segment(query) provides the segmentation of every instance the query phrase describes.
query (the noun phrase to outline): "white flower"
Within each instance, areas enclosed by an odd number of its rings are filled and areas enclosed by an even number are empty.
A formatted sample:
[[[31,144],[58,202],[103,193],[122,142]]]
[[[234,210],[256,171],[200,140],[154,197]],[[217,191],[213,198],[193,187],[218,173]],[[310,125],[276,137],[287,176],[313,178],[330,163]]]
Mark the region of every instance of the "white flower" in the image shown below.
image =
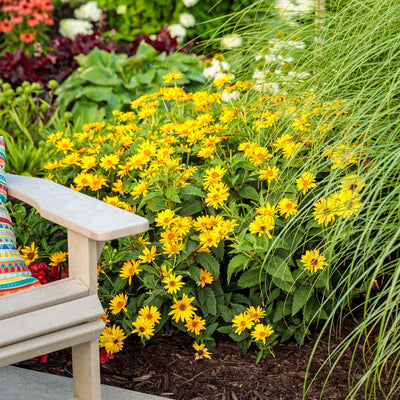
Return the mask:
[[[258,69],[256,69],[253,74],[253,79],[258,80],[264,80],[266,75],[265,71]]]
[[[221,61],[220,63],[222,70],[227,71],[231,70],[230,69],[230,67],[229,63],[228,63],[225,61]]]
[[[204,69],[203,72],[203,76],[206,78],[213,78],[217,75],[216,74],[220,72],[220,68],[218,64],[218,66],[211,65],[213,66]]]
[[[116,9],[116,13],[120,15],[121,15],[125,14],[127,10],[127,6],[124,4],[120,4],[122,5],[118,5]]]
[[[235,34],[231,34],[226,36],[221,39],[221,46],[224,48],[229,49],[239,47],[241,46],[243,41],[241,37],[239,35]]]
[[[195,26],[196,22],[194,17],[192,14],[186,13],[182,13],[181,15],[180,13],[179,20],[180,24],[186,28],[189,28]]]
[[[185,28],[180,24],[172,24],[167,27],[167,28],[171,36],[177,38],[178,43],[181,43],[184,39],[186,35],[187,32]]]
[[[150,34],[149,37],[150,40],[155,41],[157,40],[157,35],[155,34]]]
[[[238,100],[239,96],[239,92],[237,90],[230,92],[228,92],[224,90],[222,93],[221,98],[222,101],[227,103],[230,102]]]
[[[282,19],[286,20],[290,19],[296,15],[297,15],[298,7],[292,1],[288,0],[278,0],[275,4],[275,8],[278,14]]]
[[[84,4],[74,11],[75,18],[82,20],[86,20],[96,22],[100,20],[102,14],[102,10],[97,7],[97,2],[95,1],[90,1]]]
[[[198,3],[199,0],[182,0],[183,4],[187,7],[190,7]]]
[[[63,36],[68,37],[73,40],[77,34],[93,34],[92,24],[90,22],[81,20],[73,19],[62,19],[60,23],[59,33]]]
[[[314,11],[314,0],[297,0],[298,8],[298,12],[303,13],[310,13]]]
[[[267,63],[271,63],[277,61],[277,57],[273,55],[265,55],[264,58]]]

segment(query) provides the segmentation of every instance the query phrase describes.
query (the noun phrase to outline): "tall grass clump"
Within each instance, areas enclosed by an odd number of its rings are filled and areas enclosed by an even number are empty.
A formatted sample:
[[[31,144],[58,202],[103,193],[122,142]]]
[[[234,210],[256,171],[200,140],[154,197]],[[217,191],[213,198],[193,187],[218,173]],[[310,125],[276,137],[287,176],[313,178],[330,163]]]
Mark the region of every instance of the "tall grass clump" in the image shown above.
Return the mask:
[[[324,10],[314,10],[314,14],[280,24],[270,18],[274,13],[272,9],[267,10],[265,20],[257,20],[240,34],[248,41],[241,49],[235,51],[232,57],[244,58],[242,74],[258,68],[259,89],[266,92],[279,91],[289,98],[294,93],[311,94],[313,100],[309,106],[305,105],[300,119],[304,119],[308,138],[312,140],[314,152],[303,164],[304,171],[318,167],[317,184],[324,183],[322,195],[327,201],[325,229],[321,233],[307,217],[305,212],[299,212],[281,232],[277,240],[302,226],[307,232],[307,242],[319,241],[327,258],[329,276],[335,283],[320,300],[321,309],[328,303],[336,305],[326,321],[313,320],[322,327],[321,337],[326,330],[334,331],[335,324],[346,324],[350,315],[360,321],[357,327],[330,355],[326,363],[333,369],[340,361],[348,347],[363,348],[364,355],[361,367],[365,373],[357,383],[349,385],[348,399],[360,398],[371,399],[383,395],[389,399],[399,398],[400,384],[399,366],[400,326],[400,186],[400,128],[399,124],[400,94],[400,32],[398,28],[400,20],[400,3],[396,0],[340,0],[335,2],[327,2]],[[352,219],[336,218],[328,200],[335,197],[337,181],[350,162],[351,172],[354,176],[354,185],[363,190],[362,206]],[[281,65],[277,74],[271,52],[277,37],[293,46],[293,39],[306,43],[292,61]],[[324,107],[337,104],[336,119],[320,112],[319,117],[312,120],[306,115],[315,107]],[[286,79],[278,84],[277,78],[284,76],[285,68],[300,74],[294,82]],[[267,132],[272,142],[283,133],[281,126],[278,131],[272,128]],[[304,385],[304,399],[313,381],[311,377]],[[316,199],[310,199],[307,205],[311,210],[315,205]],[[319,163],[323,153],[329,156],[326,163]],[[350,368],[354,371],[360,364],[353,361]]]

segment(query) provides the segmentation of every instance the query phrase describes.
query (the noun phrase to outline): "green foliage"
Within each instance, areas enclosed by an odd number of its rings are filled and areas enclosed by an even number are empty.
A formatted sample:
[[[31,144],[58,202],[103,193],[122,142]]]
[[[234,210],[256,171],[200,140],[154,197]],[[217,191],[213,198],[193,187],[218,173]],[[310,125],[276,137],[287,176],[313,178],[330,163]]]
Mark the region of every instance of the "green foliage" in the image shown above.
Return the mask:
[[[135,56],[129,57],[125,54],[119,54],[111,53],[95,48],[87,56],[82,54],[76,57],[80,67],[63,82],[56,91],[57,97],[57,103],[62,114],[69,109],[72,113],[74,126],[77,130],[85,123],[91,123],[103,118],[111,118],[113,110],[128,110],[130,100],[138,95],[153,92],[163,84],[163,76],[171,71],[176,72],[182,72],[183,76],[179,82],[192,89],[203,82],[202,71],[202,64],[197,56],[178,53],[167,56],[163,53],[160,54],[151,46],[142,41]]]
[[[0,89],[0,113],[2,124],[0,131],[0,135],[5,136],[7,153],[6,160],[6,166],[7,172],[28,175],[36,175],[43,172],[43,164],[54,154],[45,143],[43,139],[49,126],[53,129],[55,125],[50,121],[48,116],[52,106],[52,98],[48,101],[41,99],[44,91],[38,83],[32,83],[25,82],[20,86],[13,90],[8,83],[2,83]],[[52,121],[56,121],[57,115],[56,113]]]
[[[100,264],[100,295],[109,312],[110,326],[117,323],[129,335],[133,324],[143,323],[140,316],[146,306],[156,306],[161,318],[142,339],[147,339],[155,333],[176,327],[212,346],[211,325],[220,332],[228,333],[244,351],[255,341],[264,356],[276,339],[287,340],[293,337],[301,344],[312,325],[326,319],[334,304],[334,297],[320,306],[321,301],[338,279],[335,274],[327,275],[326,238],[331,224],[351,219],[359,211],[364,190],[356,184],[358,177],[350,175],[359,163],[360,149],[356,141],[342,150],[330,142],[332,132],[325,127],[312,136],[311,128],[323,115],[327,124],[341,121],[343,103],[313,105],[315,96],[294,97],[259,95],[248,81],[232,83],[227,76],[215,82],[218,91],[189,93],[179,86],[180,75],[171,73],[165,80],[171,85],[131,102],[131,112],[114,112],[114,119],[84,125],[80,133],[51,136],[59,155],[48,166],[51,179],[148,218],[152,227],[143,237],[125,239],[107,246]],[[190,329],[191,311],[181,320],[174,318],[174,303],[188,301],[200,319],[204,319],[207,329],[196,332]],[[222,94],[236,91],[243,99],[236,103],[221,103]],[[318,162],[304,169],[311,154],[318,154]],[[335,191],[326,191],[326,179],[336,182]],[[252,317],[252,307],[259,307],[259,317]],[[294,223],[296,214],[302,215],[301,224]],[[114,305],[120,301],[126,310]],[[329,206],[324,212],[321,208],[325,203]]]

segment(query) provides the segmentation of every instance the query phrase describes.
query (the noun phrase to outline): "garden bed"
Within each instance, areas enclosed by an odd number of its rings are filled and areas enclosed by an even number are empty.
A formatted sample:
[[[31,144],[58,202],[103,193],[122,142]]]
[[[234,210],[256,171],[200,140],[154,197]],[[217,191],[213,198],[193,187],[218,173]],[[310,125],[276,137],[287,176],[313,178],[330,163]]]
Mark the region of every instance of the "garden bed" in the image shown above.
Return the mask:
[[[264,400],[295,400],[302,399],[301,395],[308,363],[318,334],[312,335],[305,345],[300,347],[293,341],[277,345],[274,349],[275,358],[271,355],[255,366],[257,350],[251,347],[247,354],[243,354],[229,337],[220,335],[216,337],[217,349],[210,360],[194,360],[191,338],[181,332],[177,332],[154,338],[144,346],[134,340],[132,336],[126,340],[124,350],[107,363],[102,365],[102,383],[127,389],[178,400]],[[351,362],[353,348],[348,348],[344,357],[340,360],[326,386],[322,399],[327,400],[343,400],[349,392],[348,370]],[[333,332],[331,337],[324,335],[311,363],[310,377],[316,373],[326,358],[329,345],[331,350],[339,344],[341,339],[355,328],[357,321],[347,320],[340,331]],[[71,357],[68,351],[64,350],[50,355],[47,364],[36,364],[32,361],[21,363],[24,367],[60,375],[71,376]],[[361,344],[357,347],[350,380],[351,384],[360,379],[364,370],[362,348]],[[325,367],[317,378],[306,399],[310,400],[319,399],[329,368]],[[383,389],[389,389],[390,385],[389,379],[382,379]],[[376,400],[385,399],[384,393],[376,393]],[[353,399],[363,399],[361,393]]]

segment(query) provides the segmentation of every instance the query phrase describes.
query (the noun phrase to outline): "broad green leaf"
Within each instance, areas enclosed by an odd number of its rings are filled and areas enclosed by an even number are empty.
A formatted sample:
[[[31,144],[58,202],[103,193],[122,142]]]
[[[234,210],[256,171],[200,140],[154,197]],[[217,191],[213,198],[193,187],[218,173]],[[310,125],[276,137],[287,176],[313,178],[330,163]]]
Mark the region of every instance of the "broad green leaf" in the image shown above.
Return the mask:
[[[202,313],[203,311],[205,318],[209,315],[215,315],[217,314],[216,299],[215,295],[213,291],[210,287],[205,287],[203,288],[199,287],[197,291],[197,299],[199,302],[201,307]]]
[[[252,269],[244,272],[239,279],[238,282],[239,287],[244,288],[242,289],[247,288],[255,286],[258,286],[263,279],[260,275],[260,269],[258,268],[256,269]]]
[[[176,203],[181,203],[180,197],[179,197],[177,189],[172,186],[165,188],[164,190],[164,194],[166,198]]]
[[[121,291],[126,285],[128,281],[127,279],[123,279],[119,277],[117,277],[114,282],[114,292],[117,293],[121,292]]]
[[[157,72],[153,69],[150,69],[149,71],[141,73],[136,74],[136,79],[142,84],[148,85],[149,84],[152,82],[155,76],[155,72]]]
[[[285,260],[277,256],[273,256],[268,260],[266,264],[265,271],[272,276],[281,280],[289,283],[293,283],[294,282],[290,269]]]
[[[242,198],[249,199],[257,201],[259,201],[260,195],[259,193],[254,187],[250,186],[244,186],[240,189],[239,194]]]
[[[201,266],[209,272],[210,272],[214,279],[215,280],[219,279],[220,271],[220,265],[218,261],[212,254],[208,253],[201,253],[197,255],[196,260]]]
[[[117,76],[110,70],[102,67],[90,67],[83,70],[80,74],[80,78],[84,79],[90,82],[100,86],[114,86],[119,84],[119,80]]]
[[[153,60],[156,56],[157,58],[158,52],[152,46],[142,41],[140,44],[136,53],[132,58],[136,58],[137,60],[144,59],[149,60]]]
[[[248,257],[242,254],[239,254],[234,257],[231,260],[228,265],[227,274],[227,282],[229,283],[233,273],[246,269],[250,260]]]
[[[292,316],[293,316],[306,304],[314,289],[312,286],[300,286],[294,291],[293,295]]]

